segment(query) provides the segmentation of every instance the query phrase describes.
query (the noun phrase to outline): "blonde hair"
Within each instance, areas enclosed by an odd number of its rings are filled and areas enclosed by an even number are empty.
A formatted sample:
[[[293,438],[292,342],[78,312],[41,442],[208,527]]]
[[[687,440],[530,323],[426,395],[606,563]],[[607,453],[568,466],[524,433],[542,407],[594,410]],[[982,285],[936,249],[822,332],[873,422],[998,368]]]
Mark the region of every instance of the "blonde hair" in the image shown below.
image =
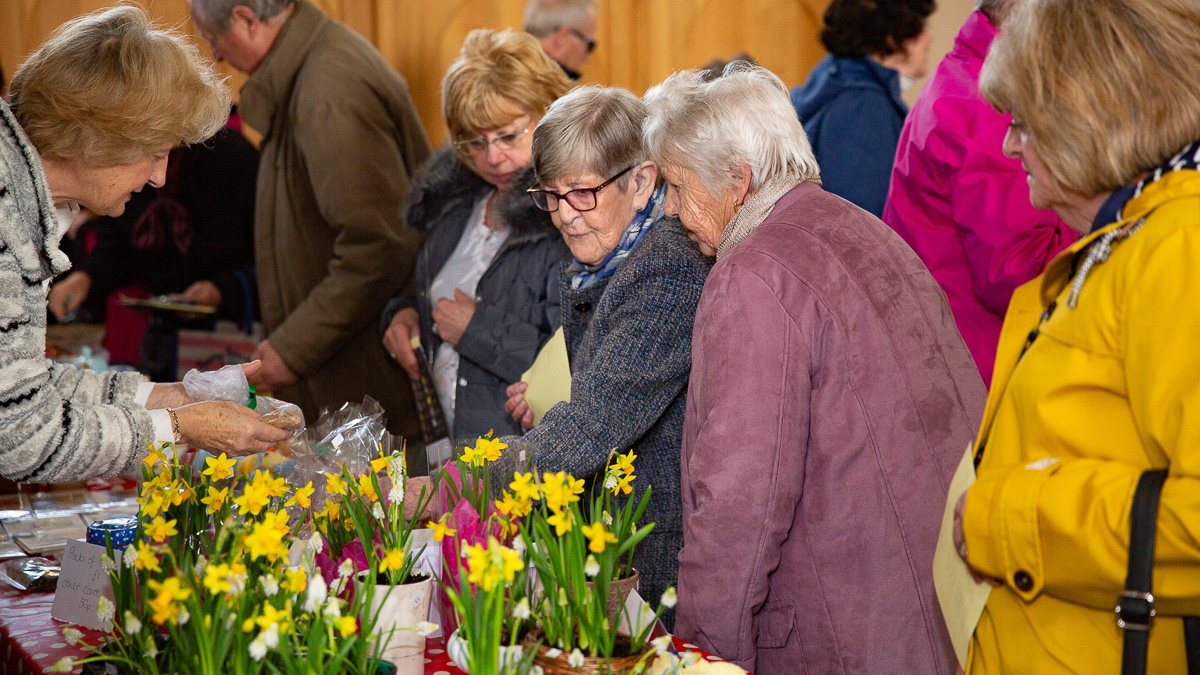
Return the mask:
[[[10,89],[11,109],[42,157],[56,161],[79,160],[94,166],[112,166],[137,162],[168,145],[192,144],[209,138],[219,130],[227,118],[231,95],[223,77],[216,74],[194,45],[177,32],[156,27],[139,7],[122,6],[79,17],[62,25],[15,73]]]
[[[501,31],[479,29],[471,32],[465,39],[459,58],[452,62],[443,80],[442,93],[444,118],[452,140],[466,140],[487,131],[503,126],[524,113],[540,119],[547,107],[572,87],[561,68],[545,54],[537,40],[529,34],[508,29]]]
[[[1059,187],[1090,197],[1130,184],[1140,173],[1158,166],[1200,135],[1200,90],[1194,80],[1200,69],[1200,3],[1195,0],[1027,0],[1014,7],[992,47],[981,74],[980,91],[993,106],[1011,113],[1022,124]]]

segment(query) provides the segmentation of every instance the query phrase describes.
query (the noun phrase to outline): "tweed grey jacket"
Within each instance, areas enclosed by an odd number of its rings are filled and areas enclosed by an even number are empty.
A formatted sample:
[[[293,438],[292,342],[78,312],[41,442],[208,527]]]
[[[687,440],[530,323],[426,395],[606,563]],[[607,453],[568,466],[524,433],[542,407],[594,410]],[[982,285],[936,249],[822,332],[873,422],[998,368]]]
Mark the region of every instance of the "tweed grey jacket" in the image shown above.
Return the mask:
[[[60,225],[52,203],[40,157],[6,105],[0,101],[0,474],[17,481],[60,482],[130,472],[145,453],[145,441],[155,438],[148,410],[132,401],[142,377],[136,373],[96,373],[48,362],[45,356],[47,281],[70,267],[69,259],[58,249]]]
[[[654,486],[642,523],[656,522],[654,531],[638,546],[633,562],[640,572],[640,593],[655,607],[662,592],[676,582],[682,538],[680,482],[680,456],[687,387],[691,364],[691,342],[694,316],[710,263],[687,238],[678,220],[663,218],[653,225],[615,274],[586,289],[572,289],[566,262],[560,268],[560,290],[564,332],[572,373],[571,402],[555,405],[523,439],[504,439],[514,448],[523,448],[527,457],[543,472],[565,471],[590,483],[601,476],[610,451],[632,449],[637,456],[635,488]],[[489,471],[495,482],[507,484],[514,470],[525,468],[519,452],[508,451]],[[663,617],[669,629],[673,613]]]

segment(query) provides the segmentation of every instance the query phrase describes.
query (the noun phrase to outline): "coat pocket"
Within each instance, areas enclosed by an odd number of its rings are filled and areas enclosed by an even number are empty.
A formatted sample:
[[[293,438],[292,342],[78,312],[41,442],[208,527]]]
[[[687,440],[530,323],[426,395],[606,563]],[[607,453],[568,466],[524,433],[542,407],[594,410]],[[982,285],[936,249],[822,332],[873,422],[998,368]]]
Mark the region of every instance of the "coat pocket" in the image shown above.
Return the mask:
[[[786,646],[795,622],[794,607],[788,603],[767,603],[760,611],[756,617],[756,646],[761,649],[774,649]]]

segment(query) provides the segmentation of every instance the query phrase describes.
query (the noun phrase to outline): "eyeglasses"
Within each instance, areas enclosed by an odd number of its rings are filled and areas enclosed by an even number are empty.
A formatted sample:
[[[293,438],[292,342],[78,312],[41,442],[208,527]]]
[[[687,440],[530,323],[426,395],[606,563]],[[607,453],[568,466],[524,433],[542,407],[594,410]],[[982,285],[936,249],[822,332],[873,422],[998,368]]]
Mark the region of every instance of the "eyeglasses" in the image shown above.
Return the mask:
[[[579,30],[572,28],[570,30],[572,34],[586,44],[586,52],[591,53],[596,49],[597,44],[596,40],[588,37]]]
[[[500,134],[489,140],[485,135],[453,143],[459,150],[463,150],[472,155],[484,155],[492,144],[502,151],[508,151],[514,149],[519,141],[529,132],[531,128],[527,127],[523,130],[515,133]]]
[[[598,192],[615,181],[620,177],[633,169],[637,165],[633,165],[623,170],[596,187],[574,189],[562,194],[547,190],[534,188],[529,188],[527,192],[536,206],[543,211],[554,212],[558,210],[560,200],[565,200],[575,211],[584,212],[594,210],[598,203]]]

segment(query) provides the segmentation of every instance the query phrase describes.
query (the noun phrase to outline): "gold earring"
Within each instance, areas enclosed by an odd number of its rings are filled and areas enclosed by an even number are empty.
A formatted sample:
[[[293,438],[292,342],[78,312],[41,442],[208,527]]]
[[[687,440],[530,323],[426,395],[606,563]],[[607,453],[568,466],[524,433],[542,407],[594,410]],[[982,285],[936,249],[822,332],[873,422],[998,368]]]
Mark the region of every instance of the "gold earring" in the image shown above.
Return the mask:
[[[741,204],[735,199],[733,202],[734,210],[735,210],[735,214],[739,212]]]

